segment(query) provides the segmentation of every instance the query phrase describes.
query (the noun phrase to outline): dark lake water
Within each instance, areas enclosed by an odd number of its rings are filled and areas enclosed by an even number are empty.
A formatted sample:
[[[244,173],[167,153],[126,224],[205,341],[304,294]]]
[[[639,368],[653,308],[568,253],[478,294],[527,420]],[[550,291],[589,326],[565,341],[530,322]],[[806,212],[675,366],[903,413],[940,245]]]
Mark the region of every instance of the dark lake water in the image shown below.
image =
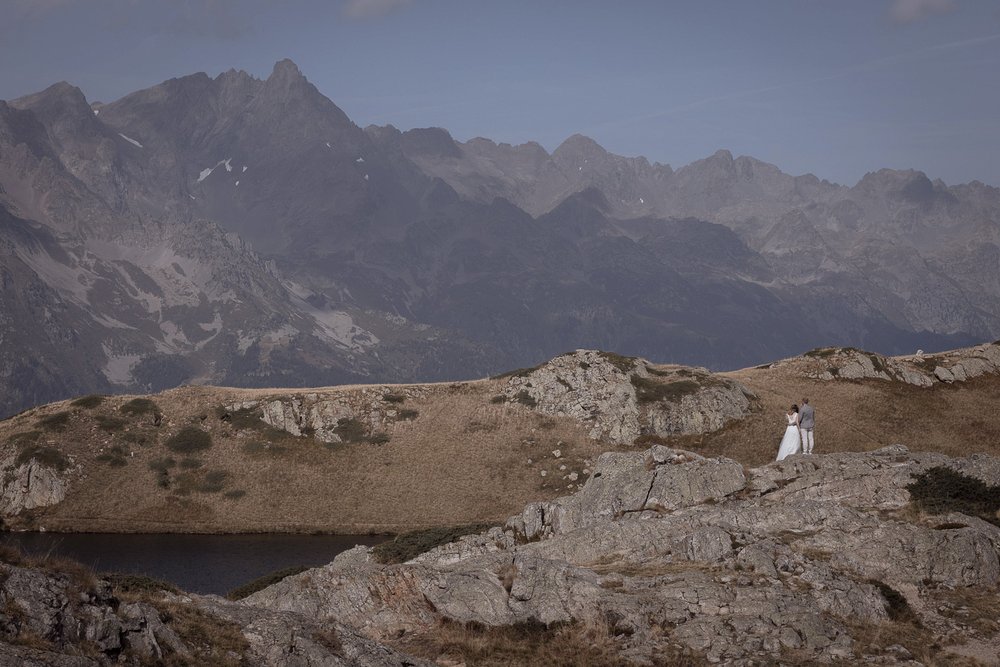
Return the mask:
[[[119,572],[145,575],[173,583],[185,591],[221,594],[268,573],[293,566],[315,566],[327,564],[339,553],[358,544],[374,545],[388,538],[368,535],[297,535],[275,534],[230,535],[124,534],[37,533],[0,533],[0,544],[17,547],[29,554],[42,555],[49,553],[77,560],[99,572]]]

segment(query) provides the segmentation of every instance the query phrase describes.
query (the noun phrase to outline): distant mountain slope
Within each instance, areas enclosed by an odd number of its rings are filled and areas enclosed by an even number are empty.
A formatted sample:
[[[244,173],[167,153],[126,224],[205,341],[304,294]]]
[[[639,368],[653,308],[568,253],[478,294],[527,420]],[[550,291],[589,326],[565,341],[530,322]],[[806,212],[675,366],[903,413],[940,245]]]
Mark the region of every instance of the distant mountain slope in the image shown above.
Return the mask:
[[[1000,336],[1000,191],[977,183],[948,187],[917,172],[876,171],[852,188],[785,174],[771,165],[723,151],[680,169],[607,153],[590,138],[574,135],[550,155],[537,144],[511,146],[478,139],[459,144],[442,129],[359,128],[286,59],[264,81],[236,71],[185,76],[92,108],[80,91],[65,82],[0,106],[0,338],[0,415],[82,391],[148,391],[195,381],[249,386],[326,384],[363,379],[397,381],[476,377],[536,362],[573,347],[603,347],[662,361],[681,361],[719,368],[743,366],[829,342],[895,352],[956,346]]]

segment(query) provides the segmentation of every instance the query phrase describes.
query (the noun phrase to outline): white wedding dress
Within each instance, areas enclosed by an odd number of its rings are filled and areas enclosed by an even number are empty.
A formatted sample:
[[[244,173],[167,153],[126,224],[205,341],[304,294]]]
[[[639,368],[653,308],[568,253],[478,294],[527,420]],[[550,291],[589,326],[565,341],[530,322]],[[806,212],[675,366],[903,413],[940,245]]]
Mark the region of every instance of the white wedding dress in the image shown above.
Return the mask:
[[[800,448],[800,436],[798,426],[798,413],[790,415],[786,415],[788,425],[780,444],[776,460],[779,461],[790,455],[797,453]]]

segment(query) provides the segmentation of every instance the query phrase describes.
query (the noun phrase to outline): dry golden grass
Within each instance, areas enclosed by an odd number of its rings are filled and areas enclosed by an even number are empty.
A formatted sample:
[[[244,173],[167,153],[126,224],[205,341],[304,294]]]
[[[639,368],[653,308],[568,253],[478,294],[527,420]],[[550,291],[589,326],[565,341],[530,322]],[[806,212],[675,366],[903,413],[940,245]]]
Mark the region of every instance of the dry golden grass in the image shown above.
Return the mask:
[[[497,627],[443,621],[429,631],[407,636],[392,643],[398,648],[412,655],[436,661],[443,665],[466,665],[470,667],[625,667],[635,664],[620,656],[621,641],[607,623],[573,623],[548,626],[538,623],[526,623]],[[692,667],[708,664],[701,657],[676,647],[664,647],[654,658],[654,667]]]
[[[471,383],[422,385],[423,398],[405,400],[404,409],[414,411],[388,425],[389,441],[383,445],[361,442],[328,446],[310,437],[296,437],[238,428],[220,419],[216,410],[222,405],[256,398],[306,393],[302,391],[248,390],[201,387],[178,388],[153,397],[163,418],[159,427],[153,425],[153,414],[128,415],[129,424],[113,434],[102,429],[96,418],[102,414],[122,416],[119,408],[133,397],[109,397],[98,408],[71,410],[62,432],[43,434],[37,443],[56,448],[74,462],[67,499],[55,507],[33,513],[33,519],[48,530],[134,532],[305,532],[380,533],[468,523],[495,523],[520,510],[526,501],[548,499],[569,492],[570,481],[562,479],[571,472],[579,474],[606,447],[589,439],[584,428],[572,419],[546,417],[517,404],[494,404],[489,400],[499,392],[500,382],[484,381]],[[167,449],[166,442],[179,431],[196,428],[212,435],[210,447],[190,454],[177,454]],[[47,412],[67,411],[68,402],[41,408],[0,423],[0,444],[26,430]],[[125,465],[116,467],[92,462],[115,447],[123,447]],[[149,466],[172,457],[175,463],[166,473],[168,487],[159,486],[163,475]],[[336,388],[309,392],[350,397],[365,388]],[[205,484],[202,478],[213,472],[226,472],[220,484]],[[379,396],[396,388],[376,387]],[[559,460],[550,452],[561,449]],[[147,444],[137,444],[139,433]]]
[[[807,396],[816,412],[816,453],[872,450],[892,444],[903,444],[915,451],[935,451],[960,458],[978,452],[1000,456],[1000,411],[995,410],[1000,401],[1000,376],[984,376],[962,383],[924,388],[881,380],[849,381],[844,380],[822,381],[804,377],[795,361],[764,369],[749,369],[724,374],[741,382],[757,394],[761,409],[749,417],[712,434],[674,439],[675,445],[710,456],[725,455],[751,466],[760,465],[773,460],[785,428],[784,415],[789,406]]]
[[[85,409],[65,402],[44,406],[0,422],[0,445],[18,452],[25,446],[54,449],[72,463],[69,496],[56,507],[31,512],[23,525],[66,531],[156,532],[302,532],[383,533],[462,524],[501,522],[528,503],[571,493],[575,487],[564,477],[574,471],[585,482],[583,472],[601,452],[617,447],[590,440],[583,425],[570,419],[545,416],[515,402],[493,402],[503,385],[502,379],[448,384],[355,386],[302,390],[183,387],[152,396],[156,410],[120,410],[125,405],[136,406],[135,397],[113,396]],[[773,460],[783,431],[786,406],[808,395],[817,414],[816,453],[869,450],[895,443],[962,457],[978,451],[1000,456],[1000,376],[985,376],[963,383],[922,388],[886,381],[819,381],[804,376],[809,360],[789,360],[775,365],[726,373],[757,393],[759,410],[713,434],[666,439],[667,444],[711,456],[725,455],[753,467]],[[329,447],[311,437],[294,437],[219,419],[221,406],[241,401],[306,394],[343,398],[360,404],[382,401],[385,408],[406,414],[379,427],[389,437],[386,443],[357,442]],[[211,435],[209,448],[177,455],[166,448],[168,440],[187,427]],[[166,473],[150,469],[150,464],[172,456],[176,462]],[[109,432],[108,419],[125,419],[127,424]],[[126,465],[102,463],[118,451]],[[59,430],[43,430],[54,414]],[[418,388],[419,398],[406,398],[407,389]]]

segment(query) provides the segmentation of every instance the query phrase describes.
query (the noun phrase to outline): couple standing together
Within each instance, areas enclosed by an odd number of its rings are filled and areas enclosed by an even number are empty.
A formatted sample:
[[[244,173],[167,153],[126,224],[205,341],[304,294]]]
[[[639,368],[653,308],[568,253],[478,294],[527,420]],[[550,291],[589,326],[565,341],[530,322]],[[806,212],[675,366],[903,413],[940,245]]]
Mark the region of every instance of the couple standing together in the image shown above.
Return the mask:
[[[799,452],[801,443],[801,453],[808,455],[812,454],[814,445],[813,432],[815,420],[813,408],[809,404],[809,398],[803,398],[801,411],[798,406],[793,404],[786,415],[787,427],[783,438],[780,444],[776,460],[780,461],[788,456]]]

